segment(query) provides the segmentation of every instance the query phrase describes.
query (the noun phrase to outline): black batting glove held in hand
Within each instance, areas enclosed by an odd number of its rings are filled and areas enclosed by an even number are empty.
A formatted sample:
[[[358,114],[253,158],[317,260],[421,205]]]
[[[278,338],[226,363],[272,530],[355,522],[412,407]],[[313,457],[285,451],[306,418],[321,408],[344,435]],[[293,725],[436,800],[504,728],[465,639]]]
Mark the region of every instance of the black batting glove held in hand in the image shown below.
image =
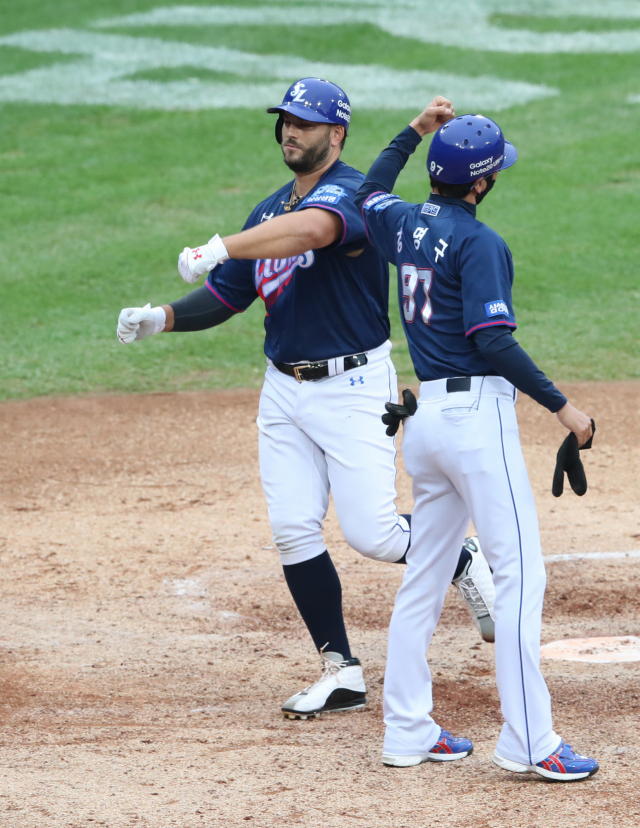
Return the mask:
[[[564,472],[566,471],[571,488],[579,496],[583,496],[587,490],[587,480],[583,465],[579,455],[579,450],[591,449],[595,430],[595,424],[592,418],[592,435],[583,446],[578,447],[576,434],[572,432],[567,436],[557,453],[556,465],[553,478],[552,489],[553,496],[558,497],[562,495],[564,487]]]
[[[383,414],[381,418],[383,423],[387,425],[386,434],[389,436],[393,436],[397,433],[400,423],[409,416],[413,416],[417,409],[417,401],[411,390],[405,389],[402,394],[404,404],[385,403],[386,414]]]

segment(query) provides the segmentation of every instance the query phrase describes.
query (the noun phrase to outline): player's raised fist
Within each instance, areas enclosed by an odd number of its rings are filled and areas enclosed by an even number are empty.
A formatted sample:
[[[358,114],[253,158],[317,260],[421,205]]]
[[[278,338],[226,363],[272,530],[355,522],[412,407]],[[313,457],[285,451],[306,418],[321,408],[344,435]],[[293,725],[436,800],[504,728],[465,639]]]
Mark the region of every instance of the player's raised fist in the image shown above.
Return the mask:
[[[436,96],[428,105],[426,109],[416,118],[411,122],[411,126],[422,136],[434,132],[455,116],[453,105],[449,100],[442,96]]]
[[[151,308],[150,303],[143,307],[124,308],[119,315],[117,330],[118,340],[124,344],[129,344],[160,332],[164,329],[166,322],[166,313],[162,307]]]
[[[194,249],[185,247],[178,260],[178,271],[185,282],[192,284],[198,281],[201,276],[211,271],[219,264],[230,258],[222,240],[217,233],[208,243]]]

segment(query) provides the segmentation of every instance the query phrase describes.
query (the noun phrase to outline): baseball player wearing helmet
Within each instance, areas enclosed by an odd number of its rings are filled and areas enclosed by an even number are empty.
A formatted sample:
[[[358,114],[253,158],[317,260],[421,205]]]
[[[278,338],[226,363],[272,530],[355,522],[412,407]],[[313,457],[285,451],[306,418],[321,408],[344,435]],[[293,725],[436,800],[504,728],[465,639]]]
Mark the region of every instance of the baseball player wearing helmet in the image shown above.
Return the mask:
[[[179,259],[180,274],[191,284],[207,273],[205,285],[170,305],[122,310],[117,333],[124,343],[162,331],[191,331],[212,327],[245,310],[259,297],[265,303],[265,351],[268,363],[258,416],[260,470],[273,534],[290,591],[323,661],[321,679],[283,704],[284,715],[304,718],[324,712],[362,707],[367,696],[360,661],[352,656],[343,620],[341,584],[322,537],[322,526],[331,490],[340,525],[347,542],[362,555],[379,561],[402,562],[410,543],[410,516],[395,512],[395,438],[386,435],[378,414],[383,405],[397,400],[396,372],[390,358],[388,303],[388,265],[369,243],[354,196],[365,176],[339,160],[351,117],[350,101],[342,89],[324,80],[307,77],[290,86],[282,103],[267,110],[278,115],[275,132],[286,164],[296,177],[259,204],[250,215],[241,233],[184,250]],[[488,566],[473,538],[466,544],[449,579],[456,582],[484,639],[493,641],[493,587]],[[432,132],[452,115],[448,100],[436,99],[423,116]]]
[[[494,185],[500,171],[513,165],[518,155],[495,122],[480,115],[464,115],[449,121],[434,134],[427,160],[433,193],[424,204],[410,204],[391,194],[397,176],[428,130],[421,115],[406,128],[376,160],[355,200],[361,205],[370,240],[382,255],[397,264],[403,323],[414,367],[422,385],[416,413],[405,418],[404,455],[415,498],[412,527],[412,544],[391,620],[384,694],[385,733],[383,763],[394,767],[465,757],[474,749],[468,739],[453,737],[432,719],[432,681],[425,655],[441,611],[447,581],[457,564],[457,552],[471,516],[492,569],[495,583],[496,676],[505,721],[493,759],[502,768],[519,773],[534,772],[552,781],[582,780],[599,770],[596,760],[578,755],[553,731],[550,696],[539,668],[541,621],[545,576],[535,505],[522,454],[515,411],[516,389],[522,390],[548,409],[584,444],[592,434],[591,420],[571,405],[520,347],[512,335],[516,325],[512,300],[513,265],[510,250],[498,235],[476,219],[476,208]]]

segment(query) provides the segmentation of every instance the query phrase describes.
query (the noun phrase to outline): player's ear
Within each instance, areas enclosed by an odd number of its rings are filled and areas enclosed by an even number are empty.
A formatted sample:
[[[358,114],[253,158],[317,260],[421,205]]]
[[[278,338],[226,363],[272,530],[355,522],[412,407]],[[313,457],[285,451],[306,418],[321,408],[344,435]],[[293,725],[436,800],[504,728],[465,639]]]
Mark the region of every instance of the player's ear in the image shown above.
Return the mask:
[[[330,129],[331,135],[331,146],[335,147],[341,144],[346,135],[345,128],[340,125],[332,125]]]

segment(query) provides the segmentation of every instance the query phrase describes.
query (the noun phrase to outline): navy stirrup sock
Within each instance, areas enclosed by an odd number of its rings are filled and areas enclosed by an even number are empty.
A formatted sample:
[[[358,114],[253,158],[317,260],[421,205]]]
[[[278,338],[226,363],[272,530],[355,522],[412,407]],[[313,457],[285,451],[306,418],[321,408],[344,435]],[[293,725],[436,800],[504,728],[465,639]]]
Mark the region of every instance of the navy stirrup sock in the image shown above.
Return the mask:
[[[326,551],[321,555],[298,564],[283,565],[284,574],[292,596],[318,650],[323,648],[327,651],[340,653],[345,660],[351,658],[351,653],[344,623],[342,608],[342,592],[340,579],[328,552]]]

